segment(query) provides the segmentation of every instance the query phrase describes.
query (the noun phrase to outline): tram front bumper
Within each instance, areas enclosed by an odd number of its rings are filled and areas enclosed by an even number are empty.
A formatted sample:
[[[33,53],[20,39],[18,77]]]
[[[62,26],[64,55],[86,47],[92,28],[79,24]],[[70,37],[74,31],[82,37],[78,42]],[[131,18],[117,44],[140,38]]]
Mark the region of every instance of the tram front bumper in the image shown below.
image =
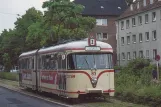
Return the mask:
[[[103,93],[103,90],[101,89],[86,89],[86,93]]]

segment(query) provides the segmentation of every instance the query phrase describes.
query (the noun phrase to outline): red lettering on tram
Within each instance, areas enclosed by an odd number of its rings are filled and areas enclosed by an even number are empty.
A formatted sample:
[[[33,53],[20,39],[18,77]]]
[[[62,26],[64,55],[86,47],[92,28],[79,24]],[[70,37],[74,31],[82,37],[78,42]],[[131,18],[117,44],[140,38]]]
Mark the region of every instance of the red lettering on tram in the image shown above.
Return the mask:
[[[46,72],[41,72],[41,82],[44,83],[53,84],[57,84],[58,82],[57,73],[55,72],[48,72],[44,71]]]

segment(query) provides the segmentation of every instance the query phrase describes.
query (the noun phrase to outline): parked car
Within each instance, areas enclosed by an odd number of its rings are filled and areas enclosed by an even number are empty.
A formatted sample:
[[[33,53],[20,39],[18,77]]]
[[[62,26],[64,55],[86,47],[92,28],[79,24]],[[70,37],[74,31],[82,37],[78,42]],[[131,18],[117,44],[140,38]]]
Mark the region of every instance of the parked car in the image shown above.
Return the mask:
[[[19,71],[18,66],[15,66],[14,68],[9,71],[11,72],[18,72]]]

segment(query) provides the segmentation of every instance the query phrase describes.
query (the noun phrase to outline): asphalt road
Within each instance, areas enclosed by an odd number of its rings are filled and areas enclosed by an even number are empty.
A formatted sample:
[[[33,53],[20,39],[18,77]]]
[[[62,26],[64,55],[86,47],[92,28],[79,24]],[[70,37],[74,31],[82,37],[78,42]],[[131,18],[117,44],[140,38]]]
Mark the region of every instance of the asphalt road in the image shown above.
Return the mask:
[[[13,91],[0,87],[0,107],[65,107],[57,104],[50,103],[46,101],[45,101],[35,98],[24,95],[21,94],[14,91]]]

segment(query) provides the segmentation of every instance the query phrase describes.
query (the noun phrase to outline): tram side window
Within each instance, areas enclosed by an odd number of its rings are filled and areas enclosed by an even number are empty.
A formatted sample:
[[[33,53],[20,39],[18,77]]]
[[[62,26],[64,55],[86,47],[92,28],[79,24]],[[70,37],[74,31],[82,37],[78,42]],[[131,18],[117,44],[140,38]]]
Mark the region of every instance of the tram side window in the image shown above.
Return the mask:
[[[42,62],[40,65],[42,65],[42,69],[48,70],[52,70],[57,68],[56,67],[55,61],[53,57],[53,55],[44,55],[41,57],[42,59],[41,58]]]
[[[27,62],[26,57],[24,60],[23,58],[20,62],[20,65],[21,69],[26,69],[27,67]]]
[[[58,61],[58,69],[61,69],[62,67],[61,60],[61,56],[58,56],[57,63]]]
[[[25,58],[21,60],[20,61],[20,65],[21,69],[34,69],[34,59],[32,58]]]
[[[43,57],[39,56],[38,61],[38,69],[42,69],[42,58]]]
[[[32,58],[32,67],[30,68],[34,69],[34,58]]]
[[[71,54],[69,54],[67,58],[68,60],[67,61],[68,65],[68,69],[75,69],[75,61],[76,63],[75,58],[75,54],[74,56]]]
[[[27,58],[26,61],[26,69],[29,69],[29,58]]]
[[[31,58],[29,58],[29,63],[28,61],[29,66],[28,64],[28,69],[34,69],[34,60],[31,56]]]
[[[63,70],[66,69],[66,59],[60,61],[62,61],[61,65],[62,63],[62,68]]]
[[[65,70],[66,68],[66,59],[62,59],[62,55],[59,55],[57,60],[58,62],[58,69]]]

